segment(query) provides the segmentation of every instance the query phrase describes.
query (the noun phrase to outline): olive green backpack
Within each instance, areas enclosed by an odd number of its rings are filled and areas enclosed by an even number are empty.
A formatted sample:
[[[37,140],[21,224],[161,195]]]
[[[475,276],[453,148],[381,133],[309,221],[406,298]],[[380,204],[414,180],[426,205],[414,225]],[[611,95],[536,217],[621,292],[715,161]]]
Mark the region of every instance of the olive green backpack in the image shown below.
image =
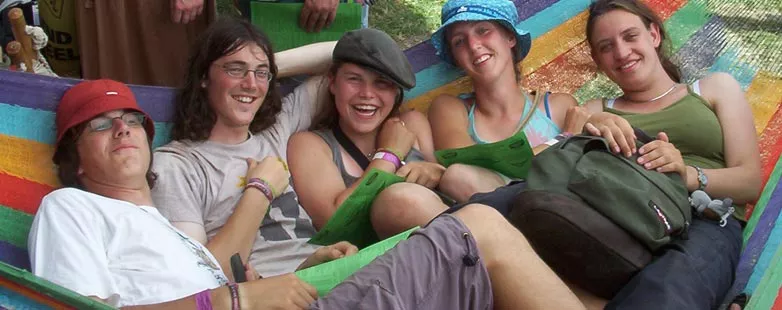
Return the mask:
[[[677,173],[661,173],[649,170],[637,163],[637,155],[627,158],[621,155],[614,155],[603,138],[577,135],[555,144],[534,157],[526,179],[527,186],[512,204],[509,220],[524,233],[541,257],[564,278],[604,298],[610,298],[637,272],[652,260],[653,252],[676,238],[685,238],[691,219],[691,208],[686,187]],[[649,137],[638,131],[636,137]]]

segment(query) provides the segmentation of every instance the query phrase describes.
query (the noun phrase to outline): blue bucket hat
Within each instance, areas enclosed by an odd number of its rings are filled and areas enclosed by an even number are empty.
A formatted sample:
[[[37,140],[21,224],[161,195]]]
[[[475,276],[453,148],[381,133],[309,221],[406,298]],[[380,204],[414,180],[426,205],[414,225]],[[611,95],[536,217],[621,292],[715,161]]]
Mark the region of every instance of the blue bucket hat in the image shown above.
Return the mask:
[[[531,44],[531,37],[528,32],[515,26],[519,21],[517,10],[513,2],[509,0],[450,0],[444,4],[441,13],[441,26],[438,30],[434,32],[431,38],[431,42],[435,49],[438,56],[446,62],[451,64],[456,65],[448,50],[449,46],[445,39],[445,29],[450,25],[457,22],[466,21],[481,21],[488,20],[497,21],[515,34],[516,38],[516,42],[519,59],[523,59],[528,54]]]

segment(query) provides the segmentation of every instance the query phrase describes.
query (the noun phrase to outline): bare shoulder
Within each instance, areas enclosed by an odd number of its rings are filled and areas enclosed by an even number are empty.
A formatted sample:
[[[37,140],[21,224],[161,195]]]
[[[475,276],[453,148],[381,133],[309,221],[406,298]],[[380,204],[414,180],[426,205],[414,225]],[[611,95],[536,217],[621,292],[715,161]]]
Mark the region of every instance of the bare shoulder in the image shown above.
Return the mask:
[[[415,129],[420,128],[429,127],[429,121],[426,116],[422,113],[416,110],[410,110],[400,113],[399,118],[405,123],[407,127]]]
[[[551,93],[549,96],[549,104],[550,108],[554,110],[556,115],[563,115],[572,107],[578,106],[578,102],[572,95],[565,93]]]
[[[717,72],[710,74],[700,80],[699,85],[701,96],[705,98],[710,103],[716,107],[728,104],[732,105],[741,103],[746,104],[746,100],[733,100],[738,97],[743,97],[743,91],[737,80],[730,74],[722,72]]]
[[[448,119],[461,116],[466,118],[467,112],[466,106],[464,100],[455,96],[448,94],[440,94],[431,103],[428,113],[429,121],[433,123],[437,120]]]
[[[303,131],[296,133],[289,138],[288,145],[288,155],[290,156],[297,153],[301,152],[301,153],[313,151],[329,151],[328,146],[324,140],[318,135],[313,132],[309,131]]]

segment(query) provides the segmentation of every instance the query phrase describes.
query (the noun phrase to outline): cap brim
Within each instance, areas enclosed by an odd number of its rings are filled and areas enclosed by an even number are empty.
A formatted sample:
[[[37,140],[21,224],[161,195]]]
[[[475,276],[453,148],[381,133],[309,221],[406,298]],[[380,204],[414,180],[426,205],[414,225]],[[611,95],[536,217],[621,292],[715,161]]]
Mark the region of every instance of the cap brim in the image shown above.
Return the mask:
[[[74,117],[70,119],[66,129],[57,136],[56,145],[58,145],[65,134],[68,130],[97,116],[104,113],[116,110],[133,110],[142,113],[146,118],[144,126],[148,137],[151,142],[154,138],[155,132],[154,122],[150,116],[139,108],[135,103],[124,97],[121,103],[117,104],[117,98],[111,97],[102,97],[95,99],[84,105],[76,112]],[[114,102],[110,105],[105,105],[105,107],[101,107],[101,104],[108,100],[112,100]]]
[[[459,22],[478,21],[497,21],[510,30],[514,32],[518,47],[519,59],[524,59],[529,52],[531,45],[531,36],[528,32],[513,25],[502,19],[487,19],[486,16],[479,14],[467,12],[455,15],[440,26],[433,34],[431,38],[431,42],[435,49],[438,56],[447,63],[456,66],[456,64],[450,55],[448,45],[445,39],[445,31],[451,24]]]

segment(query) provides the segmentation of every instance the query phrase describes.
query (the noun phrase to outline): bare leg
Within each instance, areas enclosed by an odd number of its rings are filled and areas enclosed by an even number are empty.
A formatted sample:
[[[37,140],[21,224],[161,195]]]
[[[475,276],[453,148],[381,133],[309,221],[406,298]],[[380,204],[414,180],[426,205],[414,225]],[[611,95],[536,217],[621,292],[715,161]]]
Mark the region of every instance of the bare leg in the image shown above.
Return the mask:
[[[604,309],[608,301],[597,296],[591,293],[572,283],[566,282],[568,286],[578,298],[586,307],[587,309],[592,310]]]
[[[376,197],[371,210],[371,219],[375,230],[379,237],[382,239],[395,235],[415,226],[424,226],[435,217],[447,209],[438,196],[426,187],[413,183],[405,183],[395,184],[385,189]]]
[[[478,245],[480,256],[490,275],[495,302],[495,309],[585,309],[583,305],[576,296],[558,276],[539,258],[523,235],[493,208],[483,205],[472,204],[454,213],[467,227],[472,233]]]
[[[471,196],[477,193],[481,193],[490,192],[501,186],[505,185],[505,181],[496,173],[490,170],[481,167],[459,164],[454,164],[447,168],[441,179],[439,187],[443,192],[460,203],[468,201]]]

